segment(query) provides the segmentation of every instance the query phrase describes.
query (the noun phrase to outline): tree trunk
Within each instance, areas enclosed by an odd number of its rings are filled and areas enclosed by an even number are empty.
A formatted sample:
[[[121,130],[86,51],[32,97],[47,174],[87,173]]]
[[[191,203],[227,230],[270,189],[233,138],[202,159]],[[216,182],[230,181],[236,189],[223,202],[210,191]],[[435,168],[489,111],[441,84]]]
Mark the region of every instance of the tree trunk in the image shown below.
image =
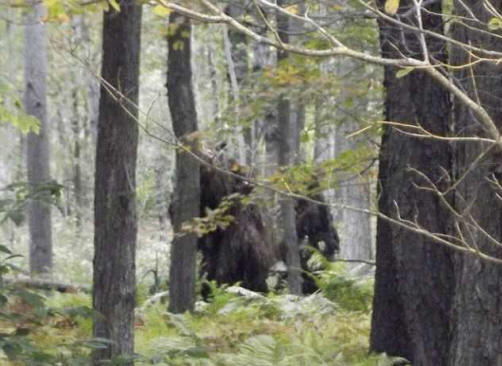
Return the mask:
[[[375,292],[373,307],[371,339],[371,350],[408,358],[414,366],[447,365],[450,336],[449,320],[454,278],[451,252],[426,238],[379,219],[377,225],[377,240]],[[452,170],[452,152],[448,144],[434,140],[413,138],[398,132],[393,128],[385,126],[380,153],[379,190],[380,199],[378,203],[379,211],[396,219],[398,207],[401,218],[418,222],[425,229],[435,233],[450,233],[450,223],[447,212],[433,194],[416,188],[414,184],[427,185],[417,174],[410,172],[409,167],[414,168],[426,175],[443,190],[448,183],[448,173]],[[450,108],[449,95],[444,89],[423,72],[416,70],[401,78],[396,77],[396,69],[386,66],[384,82],[387,94],[385,101],[385,120],[420,125],[435,134],[448,135],[448,124]],[[416,34],[404,33],[401,29],[383,21],[379,22],[382,53],[384,57],[401,57],[399,52],[417,57],[421,54]],[[427,8],[433,13],[422,12],[424,28],[442,32],[442,19],[432,14],[441,12],[441,3],[434,3]],[[445,44],[436,38],[428,38],[429,51],[438,60],[445,61]],[[402,6],[411,5],[411,1],[400,2]]]
[[[280,204],[283,234],[283,241],[286,252],[286,260],[288,268],[288,285],[289,289],[292,294],[302,294],[302,279],[300,255],[296,226],[295,202],[293,198],[284,195],[280,197]],[[296,163],[298,143],[298,126],[299,116],[288,95],[284,94],[280,96],[278,106],[278,126],[279,148],[278,155],[280,167],[288,167]],[[282,42],[289,43],[289,37],[290,21],[288,17],[278,15],[278,24],[279,32]],[[282,50],[278,50],[278,62],[288,58],[288,54]],[[284,2],[279,2],[279,5],[284,5]]]
[[[344,259],[352,259],[369,260],[372,256],[372,247],[371,218],[368,214],[348,209],[339,209],[337,213],[337,223],[339,228],[340,242],[340,257]],[[340,172],[337,176],[340,183],[335,190],[335,202],[352,207],[363,209],[370,209],[370,184],[367,176],[358,175],[353,172]],[[358,120],[347,119],[336,125],[335,130],[335,153],[337,157],[345,152],[357,149],[362,142],[356,138],[347,139],[345,136],[361,127]],[[341,91],[339,102],[343,103],[343,91]],[[361,105],[361,109],[365,108]]]
[[[263,138],[265,147],[263,156],[260,160],[260,164],[263,168],[262,173],[266,178],[277,171],[279,144],[279,135],[277,117],[277,109],[273,102],[263,108],[265,108],[264,117],[255,122],[256,130],[258,135],[256,139],[259,140]],[[274,52],[268,44],[252,41],[253,57],[252,63],[253,65],[253,80],[259,80],[263,75],[264,71],[270,68],[276,67],[276,56],[277,52]],[[266,37],[267,28],[264,26],[254,29],[259,34]],[[261,17],[255,12],[254,17]]]
[[[82,190],[81,156],[80,129],[80,125],[79,121],[80,117],[78,111],[78,87],[74,86],[75,89],[72,91],[73,111],[72,115],[73,153],[73,189],[75,204],[74,210],[76,223],[77,236],[79,236],[81,232],[82,222],[82,211],[83,207]]]
[[[502,266],[484,262],[472,256],[458,256],[456,263],[456,289],[453,310],[454,325],[452,331],[454,335],[450,355],[450,365],[460,366],[475,365],[502,366]],[[457,207],[464,217],[470,216],[494,239],[500,243],[502,239],[502,207],[500,203],[500,191],[491,181],[502,182],[501,152],[493,149],[475,167],[470,166],[487,147],[481,143],[457,143],[457,161],[458,177],[468,169],[472,169],[459,186],[457,193]],[[502,80],[501,65],[487,62],[460,69],[455,75],[462,88],[470,93],[471,98],[478,99],[494,120],[499,130],[502,130],[502,116],[500,112],[501,84]],[[462,3],[455,1],[456,15],[466,17],[462,25],[454,25],[451,32],[455,38],[472,46],[502,52],[502,41],[494,36],[474,30],[479,27],[478,21],[469,21],[472,14],[483,23],[488,23],[493,16],[484,6],[484,2],[469,0]],[[455,127],[458,135],[487,137],[485,132],[467,108],[458,100],[455,104]],[[464,235],[473,247],[478,247],[482,252],[498,258],[502,258],[502,250],[500,246],[496,247],[484,233],[471,224],[464,223],[461,228]],[[454,47],[452,51],[452,65],[465,65],[472,62],[472,56],[461,49]],[[502,0],[491,1],[495,9],[502,9]],[[473,13],[467,13],[464,6],[468,6]]]
[[[30,2],[30,10],[26,17],[24,58],[25,64],[25,86],[24,101],[26,112],[37,118],[40,124],[38,135],[32,132],[27,135],[27,176],[31,191],[34,192],[40,184],[46,183],[50,180],[49,127],[47,119],[46,76],[47,60],[45,38],[45,27],[41,20],[44,15],[44,7],[42,3]],[[39,273],[46,273],[52,271],[52,242],[50,197],[48,193],[37,199],[30,200],[28,211],[30,239],[30,270],[32,274]]]
[[[107,84],[102,84],[99,109],[96,164],[94,213],[95,227],[94,247],[95,246],[93,288],[93,307],[100,314],[94,318],[93,336],[109,339],[112,343],[104,349],[93,350],[93,359],[95,366],[106,360],[119,357],[127,359],[133,355],[134,341],[135,273],[135,255],[137,231],[137,221],[135,195],[136,183],[136,165],[138,138],[137,111],[139,82],[140,37],[142,9],[134,0],[121,0],[119,12],[111,10],[104,14],[103,35],[103,51],[101,76]],[[125,361],[125,365],[132,365],[133,361]],[[115,90],[111,90],[107,85],[112,86]]]
[[[82,216],[84,207],[82,167],[82,145],[81,132],[84,128],[82,121],[83,117],[80,111],[80,89],[83,78],[82,74],[79,69],[71,72],[74,83],[71,92],[72,113],[71,116],[71,128],[73,136],[72,147],[72,175],[74,206],[74,211],[76,227],[76,236],[80,237],[82,226]],[[85,35],[86,31],[84,21],[82,16],[75,16],[72,21],[72,26],[74,34],[73,40],[75,48],[87,41]]]
[[[195,234],[183,232],[182,225],[200,215],[200,169],[198,161],[187,152],[177,148],[176,155],[176,171],[173,206],[172,211],[172,222],[174,233],[174,237],[171,249],[171,258],[169,292],[169,312],[179,313],[193,310],[195,298],[196,262],[197,238]],[[193,132],[197,131],[197,118],[192,83],[191,54],[191,27],[190,20],[177,14],[171,13],[169,20],[172,31],[168,37],[168,44],[169,50],[167,80],[169,106],[175,135],[182,143],[189,146],[192,153],[197,151],[199,140],[193,136]]]

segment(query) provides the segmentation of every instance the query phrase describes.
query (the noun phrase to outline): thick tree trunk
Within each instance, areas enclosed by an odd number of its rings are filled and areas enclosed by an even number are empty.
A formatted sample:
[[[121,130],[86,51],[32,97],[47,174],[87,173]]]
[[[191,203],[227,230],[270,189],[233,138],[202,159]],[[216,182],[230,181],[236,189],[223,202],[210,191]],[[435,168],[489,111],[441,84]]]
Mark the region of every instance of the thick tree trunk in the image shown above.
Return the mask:
[[[460,366],[475,365],[502,366],[502,266],[484,262],[472,256],[459,256],[456,265],[456,291],[453,310],[455,324],[452,331],[454,335],[450,356],[450,365]],[[493,182],[502,182],[501,152],[493,149],[474,167],[470,166],[488,146],[480,143],[467,143],[457,145],[457,160],[458,178],[468,169],[472,169],[459,186],[457,193],[457,208],[467,217],[472,216],[473,223],[462,225],[462,232],[473,247],[477,247],[481,251],[497,258],[502,258],[502,248],[493,244],[481,230],[476,228],[473,222],[477,222],[483,230],[500,243],[502,239],[502,207],[500,203],[500,191]],[[456,76],[464,90],[468,91],[474,100],[478,99],[494,120],[499,130],[502,130],[502,114],[500,110],[500,100],[502,96],[502,69],[499,64],[487,62],[460,69]],[[466,25],[455,25],[452,30],[453,36],[460,41],[485,49],[502,52],[502,41],[494,36],[473,29],[480,27],[478,21],[468,21],[473,13],[480,22],[488,23],[493,15],[487,11],[484,2],[469,0],[461,3],[456,1],[455,9],[458,16],[464,16]],[[485,132],[469,110],[458,101],[455,104],[455,128],[459,135],[487,137]],[[461,49],[455,47],[452,52],[452,63],[456,65],[465,65],[472,62],[472,56]],[[502,0],[490,1],[496,10],[502,8]],[[465,6],[473,12],[467,14]]]
[[[179,149],[176,152],[176,172],[174,194],[174,199],[172,203],[172,223],[175,236],[172,244],[171,251],[169,311],[179,313],[193,310],[195,298],[196,262],[197,238],[195,234],[183,232],[182,225],[200,215],[200,170],[198,161],[187,152]],[[169,107],[171,112],[173,127],[176,137],[184,144],[189,146],[192,153],[197,151],[199,140],[195,138],[193,132],[197,131],[197,118],[192,83],[191,54],[191,27],[190,20],[174,13],[168,18],[173,31],[168,38],[168,44],[169,48],[167,82]]]
[[[371,350],[407,358],[416,366],[446,365],[451,334],[449,324],[454,278],[451,252],[428,239],[379,219],[377,225],[377,264],[371,338]],[[397,218],[397,208],[401,218],[418,222],[420,226],[434,233],[450,233],[450,224],[447,213],[433,194],[419,189],[413,184],[428,185],[408,168],[414,168],[426,175],[441,188],[447,186],[449,176],[444,173],[452,170],[452,153],[449,144],[432,140],[414,138],[398,132],[393,128],[385,127],[381,145],[379,178],[380,196],[378,206],[381,213]],[[424,73],[416,70],[401,79],[396,77],[396,68],[386,67],[384,83],[387,93],[385,101],[385,120],[417,124],[438,135],[447,135],[450,107],[449,96],[444,89]],[[416,57],[420,57],[420,48],[416,34],[403,34],[401,29],[382,21],[379,25],[383,57],[400,57],[399,51]],[[442,33],[442,19],[427,12],[422,12],[424,27]],[[430,52],[436,59],[445,60],[445,45],[436,38],[429,38],[428,43]],[[441,3],[435,3],[427,8],[434,13],[441,13]],[[400,2],[402,6],[411,5],[411,1]]]
[[[27,137],[27,176],[32,192],[41,184],[46,183],[50,180],[49,149],[49,127],[47,119],[47,109],[46,86],[47,60],[45,40],[45,27],[41,20],[44,15],[44,7],[42,3],[30,2],[30,9],[26,18],[24,60],[25,82],[24,105],[27,113],[37,118],[40,124],[39,134],[29,133]],[[51,220],[51,208],[48,197],[41,197],[30,201],[28,211],[30,239],[30,270],[32,274],[50,272],[52,268],[52,243]]]
[[[93,360],[95,365],[116,357],[129,357],[133,355],[134,341],[135,273],[135,255],[137,231],[137,222],[135,197],[136,181],[136,165],[138,138],[137,111],[139,84],[140,35],[142,10],[134,0],[121,0],[119,13],[112,10],[104,14],[102,68],[101,75],[107,85],[102,84],[99,108],[95,186],[95,233],[94,244],[95,248],[93,288],[93,307],[100,314],[94,318],[93,336],[109,339],[112,343],[104,349],[98,349],[93,352]],[[125,364],[132,365],[133,361],[126,361]],[[116,88],[111,91],[108,85]]]

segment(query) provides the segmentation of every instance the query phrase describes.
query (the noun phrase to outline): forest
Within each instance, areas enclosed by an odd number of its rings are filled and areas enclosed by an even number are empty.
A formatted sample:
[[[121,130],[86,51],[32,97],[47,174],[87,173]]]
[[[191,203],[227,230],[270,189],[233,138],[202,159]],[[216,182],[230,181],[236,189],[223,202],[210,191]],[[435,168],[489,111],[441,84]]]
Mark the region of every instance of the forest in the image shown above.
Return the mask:
[[[347,366],[502,366],[502,0],[0,0],[0,365],[54,365]]]

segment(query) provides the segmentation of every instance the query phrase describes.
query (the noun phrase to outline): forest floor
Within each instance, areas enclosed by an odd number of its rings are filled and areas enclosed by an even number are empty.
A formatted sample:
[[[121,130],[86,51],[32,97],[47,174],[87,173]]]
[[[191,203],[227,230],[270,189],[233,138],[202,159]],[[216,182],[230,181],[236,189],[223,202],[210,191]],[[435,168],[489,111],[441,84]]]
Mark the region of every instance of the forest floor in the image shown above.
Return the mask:
[[[135,334],[136,365],[273,366],[360,365],[383,366],[392,364],[392,360],[384,355],[368,355],[373,283],[371,273],[355,277],[341,263],[330,263],[325,270],[316,275],[321,291],[308,297],[297,297],[284,293],[258,294],[235,287],[213,288],[214,297],[210,303],[198,301],[194,314],[175,315],[167,312],[167,304],[150,301],[153,281],[153,273],[157,273],[158,279],[165,284],[169,263],[167,239],[159,237],[158,223],[150,221],[141,225],[138,240],[137,270],[138,288]],[[89,365],[89,354],[93,348],[103,346],[104,340],[92,339],[92,313],[90,295],[82,293],[34,292],[22,289],[4,293],[7,303],[0,299],[0,365],[61,366]],[[54,230],[55,281],[90,285],[92,264],[92,230],[85,228],[77,240],[73,223],[62,219],[57,221]],[[8,248],[14,253],[22,253],[23,257],[13,259],[18,267],[26,268],[27,232],[16,228],[16,236]],[[0,236],[7,242],[8,232],[1,232]],[[165,285],[155,291],[165,291]]]
[[[372,279],[352,279],[344,276],[342,267],[337,267],[335,272],[330,273],[330,279],[319,293],[304,297],[282,294],[261,295],[237,287],[213,288],[215,298],[209,303],[198,301],[196,313],[179,315],[167,313],[165,303],[148,301],[146,293],[139,294],[135,325],[137,358],[136,365],[192,365],[221,366],[324,365],[376,365],[380,366],[391,365],[392,360],[382,355],[368,355],[368,345],[371,313]],[[89,353],[93,347],[103,346],[102,340],[92,339],[92,316],[90,296],[82,293],[64,294],[52,292],[41,294],[45,310],[41,312],[33,306],[26,306],[25,302],[14,302],[9,305],[24,316],[14,322],[0,321],[0,332],[13,332],[22,329],[29,347],[20,355],[19,362],[7,361],[5,356],[0,358],[0,365],[87,365]]]

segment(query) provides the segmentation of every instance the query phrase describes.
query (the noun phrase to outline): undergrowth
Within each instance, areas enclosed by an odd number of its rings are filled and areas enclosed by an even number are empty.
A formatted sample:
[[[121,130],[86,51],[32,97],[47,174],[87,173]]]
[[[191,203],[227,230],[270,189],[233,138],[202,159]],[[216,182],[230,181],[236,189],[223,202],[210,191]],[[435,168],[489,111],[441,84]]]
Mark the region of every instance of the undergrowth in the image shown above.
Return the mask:
[[[318,275],[319,283],[322,287],[320,292],[306,297],[301,297],[285,294],[275,294],[263,295],[249,292],[238,287],[213,288],[212,303],[199,302],[195,314],[174,315],[166,312],[166,304],[158,303],[145,307],[138,306],[135,325],[137,358],[136,365],[153,365],[250,366],[300,366],[335,365],[383,366],[390,365],[395,361],[383,355],[368,355],[368,343],[370,326],[371,280],[362,281],[344,277],[342,268],[333,267]],[[48,362],[16,363],[20,365],[87,365],[91,350],[100,344],[92,340],[92,315],[89,295],[55,293],[45,296],[46,314],[27,336],[32,348],[42,350]],[[0,365],[17,365],[15,364],[0,360]]]

